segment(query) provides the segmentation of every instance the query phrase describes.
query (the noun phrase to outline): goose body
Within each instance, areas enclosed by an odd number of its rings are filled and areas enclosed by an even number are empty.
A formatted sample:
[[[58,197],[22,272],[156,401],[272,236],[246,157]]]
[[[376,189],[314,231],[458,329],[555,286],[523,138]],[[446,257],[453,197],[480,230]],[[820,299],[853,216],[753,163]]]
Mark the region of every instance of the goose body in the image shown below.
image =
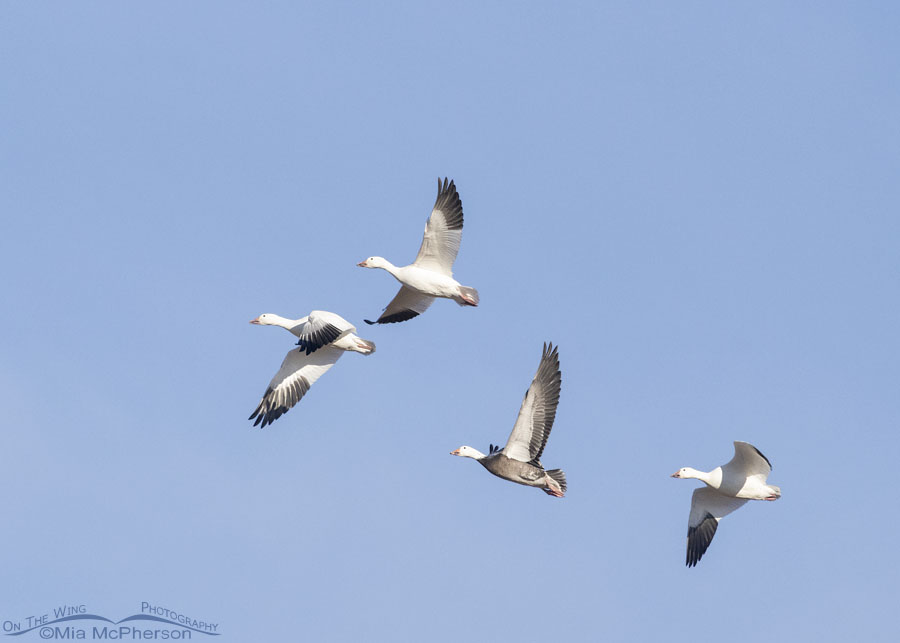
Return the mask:
[[[539,463],[535,464],[518,461],[505,455],[500,451],[479,461],[488,471],[497,476],[523,485],[544,488],[552,488],[552,483],[546,479],[548,474]]]
[[[367,356],[375,351],[375,344],[356,335],[354,326],[338,315],[325,311],[312,311],[308,316],[294,320],[268,313],[251,320],[251,324],[280,326],[298,337],[298,347],[287,353],[279,370],[271,380],[257,408],[249,418],[262,428],[273,422],[299,402],[315,381],[331,368],[346,351],[360,352]]]
[[[563,497],[567,489],[565,474],[561,469],[545,470],[540,459],[554,422],[561,386],[561,377],[557,349],[551,344],[544,344],[541,362],[523,401],[516,422],[506,445],[502,448],[491,445],[487,455],[470,446],[462,446],[450,454],[475,459],[491,473],[498,477],[523,485],[541,488],[545,493],[557,497]]]
[[[479,302],[478,292],[473,288],[464,286],[453,278],[452,267],[459,249],[463,224],[462,205],[454,183],[445,178],[443,184],[438,178],[438,195],[426,225],[422,243],[415,261],[408,266],[396,266],[382,257],[373,256],[359,263],[360,267],[384,269],[402,284],[400,290],[376,321],[364,320],[369,324],[395,323],[408,320],[424,312],[437,297],[451,299],[464,306],[477,306]]]
[[[693,491],[688,529],[686,566],[692,567],[697,564],[708,548],[717,529],[718,523],[722,518],[742,506],[749,500],[777,500],[782,495],[779,487],[766,483],[772,467],[768,459],[754,446],[746,442],[734,441],[734,457],[726,464],[706,472],[687,467],[678,470],[672,477],[699,479],[707,485]]]

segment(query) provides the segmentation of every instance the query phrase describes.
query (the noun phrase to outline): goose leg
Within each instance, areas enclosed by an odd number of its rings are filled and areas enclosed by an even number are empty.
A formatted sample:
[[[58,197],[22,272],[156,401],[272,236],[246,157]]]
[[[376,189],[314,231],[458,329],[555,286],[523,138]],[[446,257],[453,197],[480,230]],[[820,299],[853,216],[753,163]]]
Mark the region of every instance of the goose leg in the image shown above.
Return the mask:
[[[549,495],[561,498],[565,496],[561,489],[557,482],[548,476],[547,476],[544,481],[547,486],[542,488],[542,490]]]

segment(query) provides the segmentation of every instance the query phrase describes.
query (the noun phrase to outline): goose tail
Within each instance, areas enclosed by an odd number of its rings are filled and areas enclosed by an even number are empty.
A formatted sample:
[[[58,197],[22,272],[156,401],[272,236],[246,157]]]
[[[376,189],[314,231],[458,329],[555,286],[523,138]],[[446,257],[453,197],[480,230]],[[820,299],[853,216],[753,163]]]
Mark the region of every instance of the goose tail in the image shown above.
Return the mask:
[[[551,479],[559,488],[559,497],[563,496],[567,490],[567,484],[564,472],[560,469],[552,469],[545,472],[547,477]],[[551,491],[556,491],[551,487],[549,487],[550,491],[546,491],[552,495],[558,495],[555,493],[551,493]]]
[[[478,292],[475,288],[464,286],[459,286],[459,298],[455,300],[461,305],[477,306],[479,302],[479,296]]]

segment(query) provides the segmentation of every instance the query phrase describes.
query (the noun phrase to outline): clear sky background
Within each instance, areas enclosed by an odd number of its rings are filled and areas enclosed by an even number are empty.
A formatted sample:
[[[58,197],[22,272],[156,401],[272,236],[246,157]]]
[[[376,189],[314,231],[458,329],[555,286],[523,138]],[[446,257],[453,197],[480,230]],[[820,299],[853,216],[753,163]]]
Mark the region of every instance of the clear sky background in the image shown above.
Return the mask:
[[[266,3],[4,2],[0,8],[0,242],[2,442],[0,448],[0,621],[22,619],[68,602],[117,620],[148,601],[218,624],[222,641],[661,641],[700,637],[733,640],[897,641],[900,336],[900,6],[890,2]],[[367,327],[398,289],[389,274],[355,267],[370,254],[407,264],[417,251],[440,175],[455,179],[465,208],[465,230],[454,274],[482,294],[477,310],[440,300],[421,318],[395,326]],[[448,455],[457,446],[505,442],[547,339],[559,344],[563,378],[560,407],[543,462],[567,471],[570,492],[563,501],[492,477],[475,462]],[[295,409],[261,432],[246,420],[293,341],[286,331],[246,323],[264,311],[299,318],[315,308],[339,312],[379,347],[373,356],[346,354]],[[729,460],[735,439],[751,442],[771,459],[782,500],[748,505],[725,519],[699,567],[685,568],[685,532],[693,482],[668,477],[682,465],[708,470]]]

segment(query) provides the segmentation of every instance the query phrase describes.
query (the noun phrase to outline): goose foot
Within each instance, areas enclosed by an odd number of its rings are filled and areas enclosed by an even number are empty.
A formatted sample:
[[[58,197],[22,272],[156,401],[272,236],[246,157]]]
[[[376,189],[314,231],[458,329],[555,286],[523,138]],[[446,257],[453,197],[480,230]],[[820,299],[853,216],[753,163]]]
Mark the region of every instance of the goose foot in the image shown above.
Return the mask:
[[[765,500],[770,501],[774,501],[778,499],[778,496],[768,496],[770,497],[766,497]]]
[[[477,302],[472,298],[463,294],[459,295],[463,301],[465,305],[476,306],[477,308]]]
[[[542,490],[549,495],[560,498],[564,497],[564,495],[561,491],[554,489],[547,487],[549,488],[543,488]]]

